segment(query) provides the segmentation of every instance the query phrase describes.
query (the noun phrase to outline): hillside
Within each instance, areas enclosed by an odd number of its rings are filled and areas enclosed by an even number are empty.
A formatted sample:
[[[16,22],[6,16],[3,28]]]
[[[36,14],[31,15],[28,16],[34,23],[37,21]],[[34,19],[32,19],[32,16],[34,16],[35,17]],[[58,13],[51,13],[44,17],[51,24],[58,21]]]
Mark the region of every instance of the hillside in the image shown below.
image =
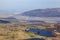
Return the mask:
[[[11,23],[9,21],[1,20],[0,19],[0,23]]]
[[[60,38],[60,33],[59,35],[60,31],[60,27],[59,28],[60,24],[52,24],[46,23],[42,25],[34,25],[36,24],[30,25],[32,24],[27,25],[23,25],[19,23],[11,23],[7,24],[0,24],[0,40],[59,40]],[[56,31],[57,32],[54,31],[55,29]],[[55,28],[56,26],[56,30]],[[57,29],[58,27],[59,29]],[[52,31],[52,29],[53,29],[53,30]]]
[[[32,17],[30,16],[35,17],[60,17],[60,8],[53,8],[49,9],[50,8],[46,9],[37,9],[25,12],[22,14],[21,15],[25,16],[29,16]]]

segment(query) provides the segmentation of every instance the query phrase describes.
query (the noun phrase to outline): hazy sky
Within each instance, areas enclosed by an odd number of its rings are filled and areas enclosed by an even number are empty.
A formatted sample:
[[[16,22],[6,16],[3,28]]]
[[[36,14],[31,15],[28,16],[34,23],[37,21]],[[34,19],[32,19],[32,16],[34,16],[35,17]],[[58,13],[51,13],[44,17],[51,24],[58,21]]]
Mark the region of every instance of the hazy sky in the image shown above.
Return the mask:
[[[39,9],[52,8],[57,8],[58,7],[59,9],[60,5],[60,0],[0,0],[0,10],[18,10],[16,11],[20,10],[22,12],[23,11],[35,9]]]

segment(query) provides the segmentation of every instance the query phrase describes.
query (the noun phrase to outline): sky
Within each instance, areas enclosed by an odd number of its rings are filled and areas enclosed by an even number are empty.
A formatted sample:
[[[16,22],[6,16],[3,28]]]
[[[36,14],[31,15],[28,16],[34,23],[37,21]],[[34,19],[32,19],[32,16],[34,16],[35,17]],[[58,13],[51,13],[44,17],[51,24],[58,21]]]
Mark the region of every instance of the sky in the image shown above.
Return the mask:
[[[53,8],[60,8],[60,0],[0,0],[0,10],[15,11],[20,11],[21,12],[31,10],[36,9],[40,9]]]

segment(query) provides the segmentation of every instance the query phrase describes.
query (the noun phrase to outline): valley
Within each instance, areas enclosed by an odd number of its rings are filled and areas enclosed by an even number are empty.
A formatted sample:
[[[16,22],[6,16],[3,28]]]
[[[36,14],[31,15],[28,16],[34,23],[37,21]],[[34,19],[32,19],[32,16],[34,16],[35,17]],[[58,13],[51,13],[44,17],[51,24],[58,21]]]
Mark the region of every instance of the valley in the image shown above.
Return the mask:
[[[0,18],[0,40],[60,40],[60,10],[59,12],[60,9],[56,8],[51,8],[53,9],[37,9],[25,12],[22,13],[18,12],[15,13],[14,11],[13,14],[1,14],[3,15],[0,14],[1,15]]]

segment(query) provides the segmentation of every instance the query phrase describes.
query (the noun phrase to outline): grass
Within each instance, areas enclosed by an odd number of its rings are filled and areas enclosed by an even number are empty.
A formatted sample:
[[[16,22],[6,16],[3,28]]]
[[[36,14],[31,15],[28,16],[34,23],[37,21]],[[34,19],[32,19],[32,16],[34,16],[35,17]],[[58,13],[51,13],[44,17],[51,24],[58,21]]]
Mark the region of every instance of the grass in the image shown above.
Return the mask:
[[[0,24],[0,40],[21,40],[31,38],[42,38],[46,39],[50,39],[52,38],[47,38],[43,36],[35,35],[37,34],[25,32],[26,29],[27,31],[27,29],[36,27],[40,29],[46,29],[48,27],[46,26],[50,27],[50,25],[37,25],[39,26],[33,25],[22,25],[14,23],[11,23],[7,24]]]

